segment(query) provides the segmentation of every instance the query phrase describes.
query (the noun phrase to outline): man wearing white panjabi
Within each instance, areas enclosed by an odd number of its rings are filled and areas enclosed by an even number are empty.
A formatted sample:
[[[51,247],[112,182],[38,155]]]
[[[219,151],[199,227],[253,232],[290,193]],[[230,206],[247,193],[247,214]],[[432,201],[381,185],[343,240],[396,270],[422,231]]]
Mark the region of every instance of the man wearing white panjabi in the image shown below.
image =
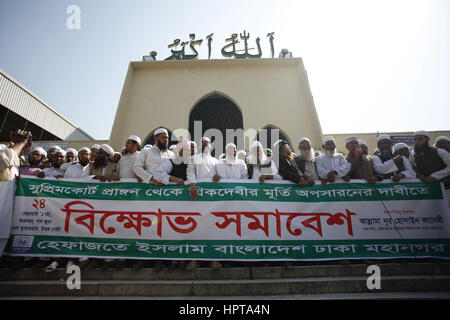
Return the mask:
[[[138,156],[134,165],[133,168],[134,173],[145,183],[152,183],[156,185],[162,185],[153,177],[157,168],[166,160],[175,158],[175,155],[172,151],[168,150],[168,145],[169,139],[168,132],[165,128],[160,128],[154,131],[155,145],[143,149]]]
[[[10,148],[2,148],[0,151],[0,200],[2,204],[2,207],[0,211],[0,258],[10,236],[12,221],[14,196],[16,188],[16,182],[15,177],[19,176],[19,172],[17,168],[20,166],[20,160],[19,158],[24,151],[31,148],[31,143],[28,143],[28,138],[31,134],[28,132],[17,129],[11,139],[11,144]]]
[[[254,141],[251,145],[248,160],[248,164],[247,166],[249,178],[255,180],[259,180],[259,182],[264,182],[265,179],[284,180],[279,173],[273,160],[269,159],[264,152],[262,144],[258,141]]]
[[[123,178],[137,178],[133,168],[138,156],[140,152],[141,139],[134,135],[130,135],[127,139],[125,146],[125,151],[123,155],[119,161],[116,167],[115,171],[111,177],[111,181],[118,181]]]
[[[225,147],[225,158],[218,161],[216,165],[216,174],[211,181],[217,182],[221,179],[248,179],[248,174],[246,165],[244,161],[237,158],[236,153],[236,146],[232,143],[228,143]]]
[[[378,180],[388,179],[392,179],[392,181],[397,182],[404,178],[415,178],[416,174],[409,160],[401,155],[394,156],[392,149],[392,144],[390,135],[382,134],[377,139],[377,146],[380,151],[379,155],[374,155],[372,158],[375,173]]]
[[[207,137],[203,137],[201,145],[201,153],[196,154],[192,158],[192,163],[188,164],[187,171],[187,182],[190,186],[190,191],[192,199],[196,199],[198,195],[195,183],[201,179],[211,179],[215,176],[216,172],[216,165],[218,161],[216,158],[212,157],[210,153],[211,149],[211,140]]]
[[[77,163],[73,163],[65,172],[64,178],[85,178],[89,176],[90,166],[89,168],[90,153],[90,149],[86,147],[83,147],[78,150],[77,154],[78,158],[78,162]]]
[[[326,185],[327,182],[334,183],[336,178],[344,178],[349,173],[351,169],[351,165],[345,158],[342,154],[336,151],[335,141],[332,136],[328,136],[323,139],[323,146],[325,153],[316,159],[317,171],[318,175],[322,182],[322,185]]]

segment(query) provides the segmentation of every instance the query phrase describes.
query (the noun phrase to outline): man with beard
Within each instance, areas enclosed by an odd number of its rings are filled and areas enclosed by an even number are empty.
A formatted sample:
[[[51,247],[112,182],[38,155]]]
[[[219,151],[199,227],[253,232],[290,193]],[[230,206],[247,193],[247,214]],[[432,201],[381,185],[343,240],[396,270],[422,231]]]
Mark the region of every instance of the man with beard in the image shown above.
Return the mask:
[[[89,175],[94,175],[93,179],[97,179],[104,182],[110,178],[116,168],[116,164],[109,160],[114,156],[114,151],[112,147],[106,144],[102,144],[97,151],[94,161],[90,166],[90,170]]]
[[[429,145],[429,140],[430,140],[428,132],[424,131],[416,131],[413,136],[415,145],[414,146],[414,158],[419,179],[424,182],[431,183],[443,180],[450,176],[450,157],[448,152],[443,149],[437,149]],[[446,187],[448,187],[448,183],[446,183]]]
[[[134,173],[145,183],[152,183],[155,185],[162,185],[154,177],[155,172],[158,167],[166,160],[175,158],[174,153],[168,149],[169,138],[167,129],[160,128],[154,131],[154,136],[155,144],[143,149],[138,156],[134,165],[133,168]]]
[[[306,136],[300,139],[298,147],[299,151],[299,155],[297,155],[294,159],[298,167],[303,174],[305,179],[309,185],[314,185],[316,180],[320,180],[317,174],[315,159],[315,151],[311,146],[311,142]]]
[[[392,149],[394,156],[400,155],[408,159],[410,162],[413,168],[415,167],[414,158],[411,151],[408,145],[404,143],[398,143],[394,145]]]
[[[90,155],[90,163],[94,163],[96,155],[97,152],[100,147],[100,145],[96,144],[95,144],[91,147],[90,152],[91,150]]]
[[[128,136],[125,146],[124,153],[117,165],[115,172],[111,177],[111,181],[118,181],[122,178],[131,178],[136,179],[137,177],[133,169],[137,158],[140,152],[141,139],[134,135]]]
[[[20,167],[19,170],[20,176],[24,175],[35,176],[40,172],[42,172],[42,169],[40,167],[41,164],[46,157],[47,153],[46,152],[43,148],[39,147],[34,147],[31,151],[29,155],[28,160],[29,165],[24,167]]]
[[[66,155],[65,151],[60,148],[55,150],[55,154],[51,157],[52,161],[52,166],[50,167],[44,168],[42,172],[38,173],[36,176],[40,178],[51,177],[60,178],[64,177],[65,172],[64,171],[60,169],[61,165],[65,163],[66,161]]]
[[[254,141],[251,146],[250,149],[247,166],[249,178],[253,180],[259,180],[262,184],[266,180],[273,180],[271,179],[280,180],[284,178],[279,174],[275,164],[271,159],[267,157],[263,150],[262,144],[258,141]]]
[[[77,163],[73,163],[66,171],[64,177],[67,178],[81,178],[88,177],[90,169],[89,165],[90,159],[90,149],[86,147],[83,147],[78,150],[77,154],[78,158],[78,162]]]
[[[203,137],[201,145],[201,153],[195,154],[192,158],[192,163],[188,164],[187,171],[187,182],[190,186],[190,193],[192,198],[196,199],[198,195],[197,189],[195,184],[197,180],[204,179],[211,179],[216,173],[215,168],[218,161],[216,158],[212,157],[210,153],[211,149],[211,140],[207,137]]]
[[[440,136],[436,138],[435,143],[435,147],[439,149],[443,149],[447,151],[448,152],[450,152],[450,139],[446,136]]]
[[[42,169],[51,167],[52,165],[52,158],[55,153],[55,152],[57,149],[61,149],[58,145],[54,145],[50,147],[50,148],[47,152],[47,160],[43,160],[45,161],[41,164],[41,167]]]
[[[278,140],[274,145],[275,150],[278,148],[279,155],[278,160],[278,172],[283,179],[291,181],[294,183],[298,184],[303,187],[306,186],[307,182],[303,176],[302,172],[299,169],[296,163],[291,156],[292,154],[291,150],[287,141],[283,140]]]
[[[369,151],[368,146],[366,142],[364,140],[360,139],[359,142],[362,152],[363,155],[368,155],[371,160],[370,154],[369,156]]]
[[[217,182],[221,179],[248,179],[248,174],[246,165],[244,161],[237,158],[236,146],[232,143],[228,143],[225,147],[225,158],[218,161],[215,169],[216,173],[212,179],[213,182]]]
[[[416,174],[413,169],[409,160],[401,155],[394,156],[392,149],[392,145],[390,135],[383,134],[378,137],[377,141],[377,145],[379,150],[379,154],[372,157],[373,166],[376,174],[377,179],[380,181],[384,179],[390,179],[395,182],[399,182],[402,178],[415,178]]]
[[[317,170],[319,178],[324,186],[329,182],[334,183],[336,178],[342,178],[349,179],[345,176],[347,176],[351,169],[351,165],[345,158],[342,154],[337,152],[334,138],[331,136],[329,136],[324,138],[322,146],[325,152],[325,153],[320,156],[316,159]]]
[[[345,176],[354,179],[365,179],[368,183],[372,184],[376,183],[377,179],[374,175],[374,171],[372,161],[370,156],[364,155],[361,147],[358,141],[358,137],[350,137],[346,139],[346,147],[349,152],[346,159],[351,165],[351,171]]]

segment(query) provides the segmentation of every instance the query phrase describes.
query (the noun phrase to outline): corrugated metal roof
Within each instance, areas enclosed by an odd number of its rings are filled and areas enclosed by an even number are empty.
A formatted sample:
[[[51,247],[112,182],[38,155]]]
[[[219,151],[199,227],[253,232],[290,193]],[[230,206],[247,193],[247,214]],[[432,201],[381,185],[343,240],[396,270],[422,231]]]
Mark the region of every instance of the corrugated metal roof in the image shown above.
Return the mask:
[[[0,104],[21,116],[31,122],[43,128],[47,131],[64,140],[93,140],[93,138],[73,123],[60,114],[10,76],[0,68]]]

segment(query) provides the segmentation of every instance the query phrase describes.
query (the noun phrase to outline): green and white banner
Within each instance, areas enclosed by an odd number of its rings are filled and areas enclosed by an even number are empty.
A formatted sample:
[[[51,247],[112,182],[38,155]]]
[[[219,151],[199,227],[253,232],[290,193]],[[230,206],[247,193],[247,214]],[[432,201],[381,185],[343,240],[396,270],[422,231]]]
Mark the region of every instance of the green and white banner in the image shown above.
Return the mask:
[[[247,260],[301,260],[411,257],[431,257],[450,258],[450,230],[449,209],[441,183],[425,184],[415,180],[401,183],[379,183],[373,186],[362,181],[340,182],[323,186],[319,184],[304,188],[286,181],[262,183],[250,180],[226,180],[218,183],[202,182],[197,183],[198,199],[192,200],[188,186],[180,185],[156,186],[127,181],[112,183],[104,183],[94,180],[21,178],[17,187],[10,241],[7,247],[8,254],[26,256],[105,257],[144,259]]]

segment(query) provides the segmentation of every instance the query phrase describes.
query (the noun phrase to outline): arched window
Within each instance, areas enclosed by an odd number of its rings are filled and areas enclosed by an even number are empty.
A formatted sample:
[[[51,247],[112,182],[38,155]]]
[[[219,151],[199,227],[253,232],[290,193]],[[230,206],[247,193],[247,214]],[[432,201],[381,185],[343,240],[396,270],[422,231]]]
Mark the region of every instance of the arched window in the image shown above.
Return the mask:
[[[222,142],[224,147],[226,143],[232,142],[237,144],[238,137],[235,135],[233,141],[226,141],[226,129],[231,129],[235,130],[239,129],[243,129],[243,117],[241,112],[237,106],[228,98],[220,94],[214,93],[199,101],[194,107],[190,113],[189,118],[189,129],[192,139],[194,139],[194,121],[201,121],[202,129],[201,135],[203,136],[206,131],[210,129],[217,129],[222,134],[223,140]],[[213,143],[215,139],[213,135],[211,139]]]
[[[256,140],[262,142],[263,146],[269,148],[273,148],[273,144],[277,141],[276,134],[273,130],[278,130],[278,140],[286,140],[293,151],[293,147],[290,140],[285,133],[283,133],[280,129],[276,127],[271,125],[268,125],[261,128],[256,137]]]

